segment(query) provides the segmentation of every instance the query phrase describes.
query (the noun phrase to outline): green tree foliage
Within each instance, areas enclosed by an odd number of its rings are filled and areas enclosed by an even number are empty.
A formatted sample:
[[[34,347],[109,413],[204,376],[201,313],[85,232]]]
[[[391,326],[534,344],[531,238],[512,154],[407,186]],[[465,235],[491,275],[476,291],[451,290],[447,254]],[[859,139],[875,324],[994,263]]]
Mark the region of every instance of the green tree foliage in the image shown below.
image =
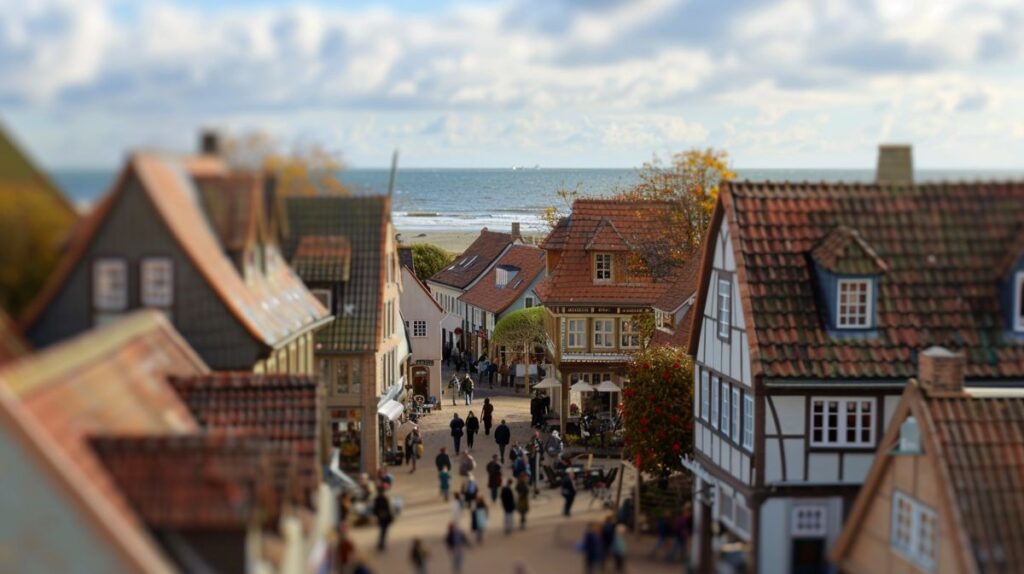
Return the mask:
[[[534,345],[543,345],[546,340],[546,334],[544,322],[545,312],[544,307],[532,307],[518,310],[508,314],[497,322],[495,326],[492,340],[495,345],[506,347],[515,358],[509,361],[520,359],[525,366],[529,364],[530,351]],[[529,393],[529,385],[524,385],[524,390]]]
[[[693,362],[681,349],[666,347],[655,347],[638,352],[628,365],[629,382],[623,392],[624,445],[625,455],[644,472],[657,474],[666,469],[670,472],[682,470],[680,456],[692,454],[693,418]]]
[[[445,268],[455,259],[453,254],[433,244],[421,243],[411,244],[413,256],[414,269],[417,277],[423,282]]]

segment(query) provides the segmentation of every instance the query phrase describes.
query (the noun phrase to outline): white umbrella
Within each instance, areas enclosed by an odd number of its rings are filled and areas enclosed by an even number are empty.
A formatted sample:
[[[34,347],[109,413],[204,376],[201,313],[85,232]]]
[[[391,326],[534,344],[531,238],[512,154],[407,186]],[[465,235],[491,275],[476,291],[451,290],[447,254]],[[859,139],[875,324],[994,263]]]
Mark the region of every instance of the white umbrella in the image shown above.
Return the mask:
[[[598,392],[606,392],[610,393],[615,392],[621,392],[621,388],[610,380],[605,380],[598,385],[594,390]]]
[[[396,437],[399,442],[404,442],[406,436],[412,432],[412,431],[417,425],[411,421],[406,421],[397,429],[396,433]]]
[[[534,389],[548,389],[561,388],[561,382],[549,375],[541,381],[534,386]]]
[[[572,391],[579,392],[592,392],[596,389],[590,384],[585,381],[581,380],[572,385],[570,388]]]

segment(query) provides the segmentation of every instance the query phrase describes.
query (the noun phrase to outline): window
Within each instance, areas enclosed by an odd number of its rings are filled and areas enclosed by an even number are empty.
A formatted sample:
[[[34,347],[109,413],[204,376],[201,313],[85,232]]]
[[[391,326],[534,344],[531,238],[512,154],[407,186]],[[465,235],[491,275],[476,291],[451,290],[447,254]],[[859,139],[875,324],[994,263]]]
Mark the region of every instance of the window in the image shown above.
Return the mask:
[[[614,319],[593,319],[594,327],[593,342],[594,348],[609,348],[613,347],[614,324]]]
[[[140,299],[143,306],[152,307],[170,307],[173,302],[173,267],[170,258],[144,258],[140,265],[140,280],[141,288]]]
[[[853,280],[843,279],[838,281],[838,301],[836,326],[840,329],[866,328],[871,326],[871,280]]]
[[[874,399],[835,399],[813,398],[812,403],[812,430],[811,445],[816,446],[838,446],[869,447],[873,445],[874,433]]]
[[[731,406],[730,402],[731,394],[731,386],[727,383],[721,383],[721,423],[720,428],[723,433],[728,436],[730,432],[731,416]]]
[[[741,422],[740,415],[741,404],[740,400],[741,392],[738,386],[734,386],[732,389],[732,409],[730,435],[733,441],[738,443],[740,440],[740,426]]]
[[[891,544],[894,550],[927,570],[933,570],[935,563],[935,545],[938,532],[937,516],[934,510],[899,491],[894,491],[892,506]]]
[[[1016,298],[1014,320],[1014,330],[1024,332],[1024,272],[1018,272],[1016,275],[1016,281],[1015,294]]]
[[[718,428],[719,424],[719,378],[716,376],[711,376],[711,423],[714,428]]]
[[[535,306],[535,301],[534,297],[530,296],[526,296],[528,297],[525,297],[524,304],[526,308],[531,308]]]
[[[612,254],[606,253],[599,253],[594,255],[594,278],[596,282],[612,282],[613,264]]]
[[[638,348],[640,345],[640,340],[639,327],[635,321],[623,319],[620,323],[620,347],[625,348]]]
[[[720,339],[728,340],[730,338],[731,324],[731,280],[727,279],[719,279],[718,284],[718,307],[718,327],[717,334]]]
[[[93,307],[99,311],[115,312],[125,310],[128,304],[127,281],[127,266],[125,260],[115,259],[99,259],[93,263]]]
[[[413,337],[427,337],[427,325],[426,321],[422,320],[414,320],[412,326],[412,333]]]
[[[313,296],[330,312],[332,311],[331,300],[331,290],[329,289],[317,288],[319,289],[312,289],[310,290]]]
[[[826,535],[827,531],[826,526],[827,509],[823,506],[817,505],[813,506],[807,505],[803,505],[793,508],[791,518],[791,533],[793,537],[822,537]]]
[[[701,395],[701,418],[706,421],[709,419],[710,396],[709,395],[709,374],[706,370],[701,370],[701,387],[700,391]]]
[[[743,435],[742,444],[745,449],[753,451],[754,425],[754,405],[753,396],[748,393],[743,393],[743,411],[744,415],[743,428]]]

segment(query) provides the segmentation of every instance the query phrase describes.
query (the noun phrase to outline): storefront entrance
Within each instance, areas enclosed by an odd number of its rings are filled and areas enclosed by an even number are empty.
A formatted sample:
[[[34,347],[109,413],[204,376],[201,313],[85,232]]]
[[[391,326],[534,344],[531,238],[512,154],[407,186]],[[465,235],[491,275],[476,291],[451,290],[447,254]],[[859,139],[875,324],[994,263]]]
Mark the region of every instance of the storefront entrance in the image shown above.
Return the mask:
[[[430,379],[430,368],[423,366],[414,366],[412,369],[412,384],[414,397],[417,396],[421,396],[425,399],[429,399],[430,393],[429,385]]]

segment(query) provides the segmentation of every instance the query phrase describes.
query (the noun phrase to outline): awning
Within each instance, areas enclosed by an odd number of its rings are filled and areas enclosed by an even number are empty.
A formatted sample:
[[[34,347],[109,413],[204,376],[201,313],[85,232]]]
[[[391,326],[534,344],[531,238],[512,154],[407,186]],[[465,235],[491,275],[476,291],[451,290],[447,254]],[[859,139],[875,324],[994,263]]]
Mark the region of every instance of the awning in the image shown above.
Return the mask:
[[[535,389],[544,389],[561,388],[561,382],[549,375],[533,387]]]
[[[586,382],[581,380],[573,384],[570,389],[575,392],[591,392],[596,389],[590,384]]]
[[[620,392],[621,388],[610,380],[605,380],[595,387],[595,390],[599,392]]]
[[[404,405],[394,400],[389,399],[378,407],[378,414],[385,417],[390,421],[395,421],[404,411]]]

